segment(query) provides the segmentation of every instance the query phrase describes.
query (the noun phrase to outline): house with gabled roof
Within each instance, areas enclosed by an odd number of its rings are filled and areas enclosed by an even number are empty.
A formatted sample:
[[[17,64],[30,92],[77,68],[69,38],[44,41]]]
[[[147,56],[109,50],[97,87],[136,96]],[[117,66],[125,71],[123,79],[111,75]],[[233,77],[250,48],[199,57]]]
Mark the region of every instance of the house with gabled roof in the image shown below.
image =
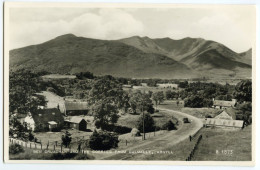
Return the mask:
[[[59,109],[55,108],[49,108],[47,109],[39,109],[35,112],[37,113],[27,113],[29,114],[25,117],[24,122],[27,123],[28,127],[34,131],[36,130],[43,131],[53,130],[55,128],[62,128],[64,124],[64,119],[62,114]]]
[[[235,109],[230,107],[224,110],[219,114],[216,117],[212,118],[207,118],[205,122],[205,126],[208,127],[213,127],[211,126],[217,127],[234,128],[243,128],[244,124],[244,121],[242,120],[236,120],[236,111]]]
[[[219,109],[223,109],[227,108],[234,107],[236,106],[237,100],[236,99],[232,99],[232,101],[218,100],[214,100],[213,98],[213,107]]]
[[[221,119],[232,120],[236,120],[236,112],[235,114],[236,110],[233,108],[226,108],[228,109],[224,109],[221,113],[220,111],[220,114],[215,117],[215,119]]]

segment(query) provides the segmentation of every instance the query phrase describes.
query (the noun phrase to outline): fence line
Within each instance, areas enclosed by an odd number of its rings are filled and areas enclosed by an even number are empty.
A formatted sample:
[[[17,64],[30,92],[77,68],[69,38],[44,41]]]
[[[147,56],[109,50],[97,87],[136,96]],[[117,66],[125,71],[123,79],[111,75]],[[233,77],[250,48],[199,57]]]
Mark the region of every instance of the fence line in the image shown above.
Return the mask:
[[[186,159],[186,161],[191,161],[192,157],[193,159],[194,154],[197,149],[198,145],[200,142],[202,138],[202,135],[200,135],[197,140],[192,150],[189,155]]]
[[[196,131],[192,136],[191,134],[191,140],[195,139],[196,137],[203,128],[202,126],[201,128]]]
[[[88,150],[84,149],[80,149],[74,150],[76,149],[72,150],[71,147],[71,146],[68,148],[63,147],[63,145],[57,146],[59,145],[45,145],[33,142],[26,142],[18,139],[10,138],[9,139],[10,143],[13,144],[17,144],[22,146],[26,148],[33,149],[50,151],[63,152],[67,152],[84,153],[82,154],[87,153]]]

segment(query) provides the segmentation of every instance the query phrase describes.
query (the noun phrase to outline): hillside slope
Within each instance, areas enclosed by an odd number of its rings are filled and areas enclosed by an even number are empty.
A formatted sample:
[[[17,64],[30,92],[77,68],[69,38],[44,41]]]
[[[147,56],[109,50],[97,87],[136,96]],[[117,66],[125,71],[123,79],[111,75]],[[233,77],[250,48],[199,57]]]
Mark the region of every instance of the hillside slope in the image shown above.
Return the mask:
[[[179,40],[173,40],[169,38],[152,39],[148,37],[142,37],[136,36],[118,40],[102,40],[80,37],[70,34],[66,34],[41,44],[21,48],[10,51],[10,69],[19,69],[23,68],[38,71],[48,71],[52,73],[75,73],[85,71],[90,71],[97,75],[102,75],[109,74],[120,77],[145,78],[189,78],[206,76],[209,77],[237,77],[241,78],[246,77],[251,77],[252,50],[238,54],[222,44],[212,41],[205,40],[200,38],[186,38]]]
[[[23,68],[38,71],[44,70],[53,73],[74,73],[84,71],[90,71],[98,75],[110,74],[116,76],[124,77],[147,78],[179,78],[183,76],[187,77],[191,77],[195,74],[190,74],[190,70],[186,65],[160,54],[156,54],[146,53],[136,48],[117,41],[112,41],[92,39],[80,37],[77,37],[71,34],[67,34],[56,38],[47,42],[37,45],[30,46],[10,51],[10,67],[13,69],[18,69]]]

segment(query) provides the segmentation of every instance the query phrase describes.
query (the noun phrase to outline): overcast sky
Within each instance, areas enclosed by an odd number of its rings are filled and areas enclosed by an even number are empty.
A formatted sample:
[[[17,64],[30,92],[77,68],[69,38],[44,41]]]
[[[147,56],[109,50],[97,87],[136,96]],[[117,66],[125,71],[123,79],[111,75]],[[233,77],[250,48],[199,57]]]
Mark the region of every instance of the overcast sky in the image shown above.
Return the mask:
[[[10,45],[11,49],[42,43],[63,34],[71,33],[77,36],[81,36],[90,38],[105,39],[117,39],[124,38],[136,35],[141,36],[147,36],[151,38],[158,38],[169,37],[173,39],[181,39],[187,37],[198,38],[198,37],[219,42],[237,52],[242,52],[247,50],[252,47],[252,40],[255,35],[254,31],[255,15],[254,7],[244,6],[224,6],[201,8],[156,8],[119,8],[115,9],[103,8],[100,9],[94,8],[10,8]]]

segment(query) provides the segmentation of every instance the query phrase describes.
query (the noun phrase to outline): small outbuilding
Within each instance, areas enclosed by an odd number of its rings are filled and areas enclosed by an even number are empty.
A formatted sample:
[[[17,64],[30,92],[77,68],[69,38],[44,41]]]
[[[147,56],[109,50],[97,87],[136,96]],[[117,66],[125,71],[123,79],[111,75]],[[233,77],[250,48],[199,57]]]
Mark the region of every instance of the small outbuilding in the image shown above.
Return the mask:
[[[78,117],[74,116],[70,118],[66,120],[65,119],[65,124],[66,124],[68,128],[73,128],[78,130],[85,131],[87,128],[87,122],[84,118],[80,117]]]
[[[237,102],[237,100],[236,99],[232,99],[232,101],[219,100],[215,100],[213,97],[213,106],[211,107],[219,109],[224,109],[232,107],[235,107]]]
[[[79,101],[65,101],[65,115],[75,116],[78,115],[87,115],[87,114],[89,111],[88,104],[87,102]]]

